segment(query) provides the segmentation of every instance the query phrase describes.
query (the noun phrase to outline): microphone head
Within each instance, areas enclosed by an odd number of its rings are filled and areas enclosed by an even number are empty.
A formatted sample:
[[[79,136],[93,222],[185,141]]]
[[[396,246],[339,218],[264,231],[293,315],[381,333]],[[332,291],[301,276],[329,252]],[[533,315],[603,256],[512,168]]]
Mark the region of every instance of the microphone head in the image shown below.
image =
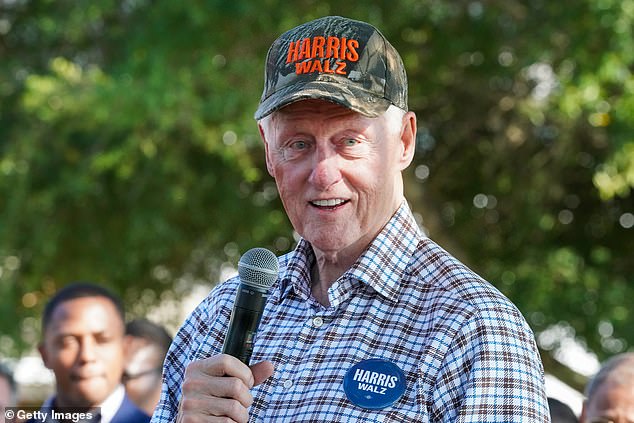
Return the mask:
[[[238,265],[238,271],[241,282],[246,284],[254,288],[269,289],[277,279],[279,269],[278,260],[274,253],[267,249],[258,247],[249,250],[241,256]]]

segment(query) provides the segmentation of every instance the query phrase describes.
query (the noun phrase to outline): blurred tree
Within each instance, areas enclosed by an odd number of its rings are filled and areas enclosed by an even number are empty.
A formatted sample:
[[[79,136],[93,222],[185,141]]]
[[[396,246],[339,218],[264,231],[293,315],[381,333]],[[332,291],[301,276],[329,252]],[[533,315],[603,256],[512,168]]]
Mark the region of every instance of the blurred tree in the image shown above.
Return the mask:
[[[164,298],[180,298],[195,282],[216,283],[222,263],[235,263],[242,251],[259,244],[281,253],[292,247],[294,238],[270,178],[266,174],[256,126],[252,119],[262,87],[263,60],[270,42],[280,33],[305,20],[331,13],[370,21],[380,28],[402,53],[410,79],[410,106],[419,116],[418,154],[407,175],[407,194],[429,235],[495,284],[521,308],[538,336],[554,327],[564,327],[601,358],[634,345],[634,318],[626,298],[633,298],[633,238],[634,134],[633,41],[634,0],[581,0],[572,7],[558,2],[418,0],[359,2],[265,0],[261,2],[211,0],[178,2],[140,0],[83,2],[67,0],[0,0],[0,296],[0,353],[14,353],[37,340],[37,317],[46,297],[65,282],[89,278],[118,290],[137,314]],[[542,338],[546,366],[577,387],[582,381],[557,366],[558,339]]]
[[[494,283],[518,305],[537,334],[559,325],[602,358],[632,346],[634,334],[628,327],[634,322],[627,299],[634,297],[632,252],[633,200],[630,191],[634,185],[632,128],[633,70],[632,20],[634,16],[634,1],[578,2],[573,9],[553,2],[510,2],[434,2],[420,8],[419,22],[413,12],[405,28],[417,28],[417,35],[404,36],[405,50],[411,52],[409,67],[413,90],[411,107],[419,113],[422,127],[418,163],[409,187],[431,233]],[[566,369],[554,369],[556,361],[548,359],[548,369],[579,389],[585,380],[569,374]],[[557,357],[559,344],[567,339],[550,339],[541,343],[545,353]]]

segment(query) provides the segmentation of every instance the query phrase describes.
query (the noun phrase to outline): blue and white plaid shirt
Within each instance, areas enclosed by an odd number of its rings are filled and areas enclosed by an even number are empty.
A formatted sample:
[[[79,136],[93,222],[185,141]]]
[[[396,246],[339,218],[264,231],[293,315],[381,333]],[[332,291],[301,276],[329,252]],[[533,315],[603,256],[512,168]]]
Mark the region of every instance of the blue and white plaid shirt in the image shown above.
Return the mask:
[[[532,332],[516,307],[497,290],[430,240],[421,234],[405,202],[355,264],[333,284],[329,291],[330,306],[323,306],[311,295],[310,276],[315,257],[309,243],[301,239],[294,251],[280,258],[280,276],[267,303],[255,342],[252,363],[270,359],[275,366],[275,374],[252,391],[255,400],[249,411],[253,422],[549,422],[544,385],[543,370]],[[185,368],[190,362],[220,353],[239,281],[233,278],[217,286],[187,319],[176,336],[165,362],[163,393],[152,423],[175,422]],[[347,370],[361,361],[376,357],[383,358],[397,365],[406,376],[406,393],[393,405],[376,411],[360,408],[348,400],[343,388],[343,380]]]

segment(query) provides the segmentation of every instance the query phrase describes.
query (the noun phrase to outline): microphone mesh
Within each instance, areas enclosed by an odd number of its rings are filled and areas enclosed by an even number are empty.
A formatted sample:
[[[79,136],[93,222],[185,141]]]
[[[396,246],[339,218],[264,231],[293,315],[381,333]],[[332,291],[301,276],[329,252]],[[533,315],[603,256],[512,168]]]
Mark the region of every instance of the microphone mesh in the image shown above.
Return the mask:
[[[274,253],[264,248],[257,247],[249,250],[243,254],[238,263],[238,271],[241,282],[256,288],[262,288],[269,289],[277,279],[279,269],[278,260]]]

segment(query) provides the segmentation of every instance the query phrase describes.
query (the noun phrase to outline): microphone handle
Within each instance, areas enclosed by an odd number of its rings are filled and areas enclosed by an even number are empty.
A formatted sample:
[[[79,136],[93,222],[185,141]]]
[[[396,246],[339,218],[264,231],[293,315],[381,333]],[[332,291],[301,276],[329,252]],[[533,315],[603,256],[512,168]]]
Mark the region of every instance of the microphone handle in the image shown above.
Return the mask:
[[[222,352],[228,354],[237,358],[248,366],[253,349],[253,341],[262,316],[263,310],[266,302],[267,294],[246,285],[240,284],[236,297],[228,329],[223,346]]]

